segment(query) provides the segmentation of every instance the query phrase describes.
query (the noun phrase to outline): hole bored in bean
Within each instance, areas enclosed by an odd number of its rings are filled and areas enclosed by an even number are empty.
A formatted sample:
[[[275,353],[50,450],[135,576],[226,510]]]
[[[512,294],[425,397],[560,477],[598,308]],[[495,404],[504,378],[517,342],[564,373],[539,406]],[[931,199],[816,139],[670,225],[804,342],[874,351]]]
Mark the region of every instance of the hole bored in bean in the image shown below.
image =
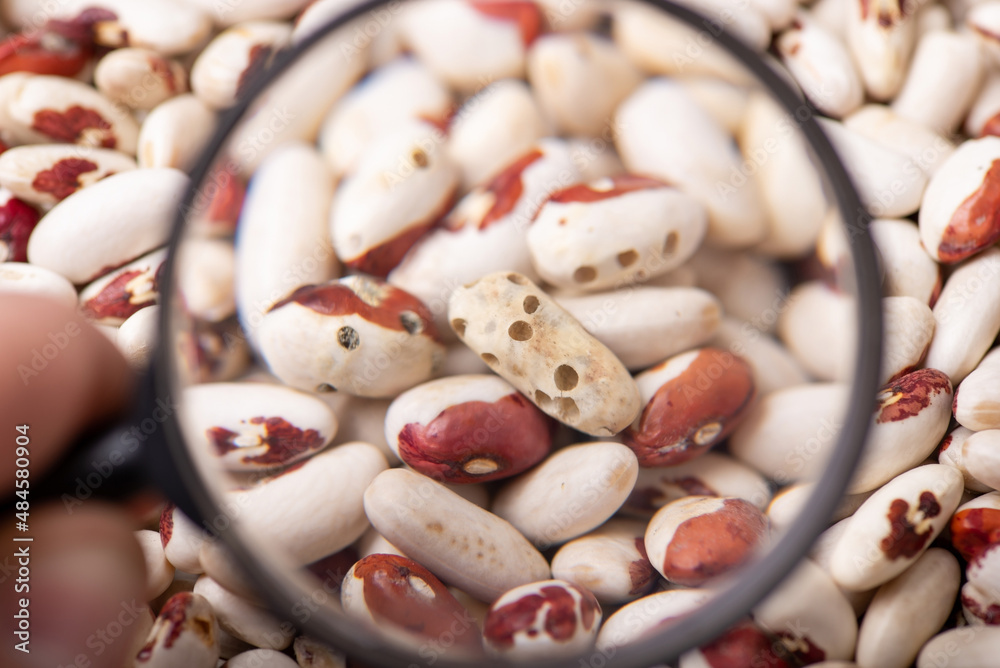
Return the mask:
[[[541,390],[535,390],[535,402],[538,406],[544,410],[546,410],[546,407],[551,404],[551,399],[548,394]]]
[[[575,369],[571,366],[563,364],[559,366],[554,373],[554,380],[558,389],[562,391],[569,391],[576,387],[579,380],[579,376]]]
[[[566,397],[556,397],[557,412],[562,418],[563,420],[572,422],[580,416],[580,410],[576,403],[572,398]]]
[[[515,321],[508,329],[508,334],[513,340],[520,341],[525,341],[530,340],[533,334],[533,330],[530,324],[524,321]]]
[[[635,263],[639,259],[639,255],[637,251],[631,248],[630,250],[621,252],[617,256],[617,261],[621,267],[628,267]]]
[[[581,266],[574,271],[573,278],[576,283],[589,283],[596,279],[597,275],[597,271],[591,266]]]
[[[663,256],[671,256],[676,253],[679,242],[679,234],[675,231],[671,231],[665,239],[663,247]]]

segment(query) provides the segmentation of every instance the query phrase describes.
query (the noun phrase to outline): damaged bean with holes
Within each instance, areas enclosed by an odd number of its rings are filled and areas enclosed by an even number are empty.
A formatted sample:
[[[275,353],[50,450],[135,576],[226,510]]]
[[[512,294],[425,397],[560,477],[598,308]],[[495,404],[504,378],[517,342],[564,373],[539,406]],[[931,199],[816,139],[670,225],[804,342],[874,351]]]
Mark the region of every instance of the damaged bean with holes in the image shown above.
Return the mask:
[[[641,407],[639,389],[625,367],[610,350],[587,332],[581,324],[537,286],[519,273],[497,272],[456,290],[449,301],[449,318],[453,329],[464,342],[482,357],[492,369],[535,403],[543,411],[567,425],[594,436],[616,435],[635,419]]]
[[[459,170],[444,152],[440,131],[432,124],[420,121],[409,121],[375,141],[360,160],[355,172],[347,177],[338,190],[330,212],[330,231],[333,244],[341,261],[353,270],[385,278],[409,250],[452,206],[458,184]]]
[[[259,332],[260,350],[271,371],[286,385],[313,392],[341,391],[363,397],[389,397],[428,379],[444,357],[444,349],[429,311],[423,303],[405,291],[373,278],[354,275],[323,284],[304,286],[273,306],[263,319]]]
[[[527,240],[535,268],[546,281],[558,287],[597,290],[625,285],[658,276],[679,266],[693,254],[704,238],[708,226],[706,210],[696,199],[658,180],[634,175],[620,175],[585,184],[577,184],[553,193],[541,208],[528,231]]]

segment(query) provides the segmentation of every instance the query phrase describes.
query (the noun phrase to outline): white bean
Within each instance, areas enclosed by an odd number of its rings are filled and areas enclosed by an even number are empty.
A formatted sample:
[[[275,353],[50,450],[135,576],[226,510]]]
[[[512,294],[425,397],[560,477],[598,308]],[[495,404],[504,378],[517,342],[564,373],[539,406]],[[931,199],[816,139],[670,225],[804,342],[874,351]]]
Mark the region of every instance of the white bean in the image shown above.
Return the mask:
[[[391,469],[378,476],[365,493],[365,510],[374,527],[394,545],[438,576],[484,601],[494,601],[506,591],[521,584],[547,579],[551,573],[546,559],[509,523],[463,499],[443,486],[424,476],[401,469]]]

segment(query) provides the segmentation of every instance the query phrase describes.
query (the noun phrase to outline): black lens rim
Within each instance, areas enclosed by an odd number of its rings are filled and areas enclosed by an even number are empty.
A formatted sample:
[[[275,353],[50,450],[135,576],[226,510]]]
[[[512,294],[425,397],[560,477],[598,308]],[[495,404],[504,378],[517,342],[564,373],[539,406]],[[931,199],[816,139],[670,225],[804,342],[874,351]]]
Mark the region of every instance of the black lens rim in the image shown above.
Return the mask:
[[[633,0],[668,13],[730,52],[762,83],[787,114],[795,118],[814,154],[820,159],[845,224],[853,259],[853,279],[856,284],[858,352],[850,392],[848,413],[834,450],[808,504],[764,560],[753,563],[725,594],[672,625],[662,633],[608,653],[597,652],[560,663],[549,661],[517,665],[557,666],[650,665],[672,661],[688,649],[705,644],[734,624],[790,573],[828,523],[856,465],[868,428],[877,385],[881,343],[880,281],[868,225],[871,220],[837,154],[816,121],[815,113],[764,60],[714,21],[666,0]],[[220,117],[220,124],[193,170],[169,239],[170,252],[164,267],[162,304],[159,322],[160,345],[155,352],[155,382],[159,397],[174,395],[174,356],[170,354],[172,338],[171,317],[176,250],[183,239],[186,217],[231,133],[263,91],[314,46],[349,21],[401,0],[368,0],[344,12],[277,58],[265,75],[250,82],[240,100]],[[285,616],[306,634],[326,640],[362,660],[386,664],[410,666],[428,665],[430,654],[417,659],[382,643],[360,628],[337,628],[335,616],[321,608],[298,620],[290,613],[303,603],[230,531],[218,531],[272,610],[289,610]],[[191,506],[181,508],[194,517],[207,518],[220,513],[185,443],[176,413],[165,424],[169,453],[186,486]],[[476,661],[476,665],[511,665],[501,661]],[[436,665],[459,665],[437,657]]]

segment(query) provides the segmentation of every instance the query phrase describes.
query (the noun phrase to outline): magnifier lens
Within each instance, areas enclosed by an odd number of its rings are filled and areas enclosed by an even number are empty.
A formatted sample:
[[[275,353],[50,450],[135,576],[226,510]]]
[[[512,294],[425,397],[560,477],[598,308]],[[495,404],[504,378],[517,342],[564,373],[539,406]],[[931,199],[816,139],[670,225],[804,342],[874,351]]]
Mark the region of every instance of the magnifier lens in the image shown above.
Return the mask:
[[[196,591],[258,595],[276,614],[364,660],[417,664],[510,660],[529,665],[647,665],[672,659],[739,624],[727,641],[766,649],[790,660],[851,658],[853,613],[817,556],[749,620],[748,611],[792,569],[813,538],[848,511],[836,507],[870,416],[877,353],[877,286],[868,239],[857,234],[863,211],[815,126],[816,110],[800,95],[772,89],[792,77],[767,53],[771,27],[759,11],[713,4],[702,20],[672,16],[658,3],[416,1],[362,6],[328,36],[319,37],[325,4],[307,12],[290,38],[292,48],[311,47],[292,64],[274,57],[268,83],[249,81],[195,174],[165,291],[166,347],[184,440],[175,445],[203,519],[182,537],[206,574]],[[527,473],[491,476],[509,462],[481,455],[445,461],[434,475],[453,484],[387,468],[400,466],[396,418],[384,418],[396,395],[433,378],[499,372],[518,388],[518,427],[540,408],[558,418]],[[557,356],[570,333],[587,329],[614,349],[636,379],[591,407],[583,397],[592,358],[582,357],[554,375],[558,389],[522,388],[507,356],[545,330],[537,318],[559,303],[581,323],[548,343]],[[455,292],[474,293],[506,271],[522,315],[507,323],[511,302],[496,302],[481,313],[508,334],[507,348],[488,351],[447,305]],[[462,432],[446,432],[472,452],[508,426],[485,411]],[[589,427],[587,411],[601,412],[632,391],[633,412],[614,430]],[[597,594],[560,585],[499,600],[482,629],[488,607],[504,591],[554,574]],[[402,424],[430,443],[425,425],[444,412],[411,399]],[[265,646],[286,647],[295,633],[276,621],[254,632]],[[721,27],[751,47],[734,54],[717,44]],[[471,390],[448,398],[455,406],[496,401]],[[525,355],[520,374],[533,378],[547,361]],[[413,558],[369,558],[344,576],[366,553],[395,551]],[[430,473],[428,462],[403,453],[415,470]]]

